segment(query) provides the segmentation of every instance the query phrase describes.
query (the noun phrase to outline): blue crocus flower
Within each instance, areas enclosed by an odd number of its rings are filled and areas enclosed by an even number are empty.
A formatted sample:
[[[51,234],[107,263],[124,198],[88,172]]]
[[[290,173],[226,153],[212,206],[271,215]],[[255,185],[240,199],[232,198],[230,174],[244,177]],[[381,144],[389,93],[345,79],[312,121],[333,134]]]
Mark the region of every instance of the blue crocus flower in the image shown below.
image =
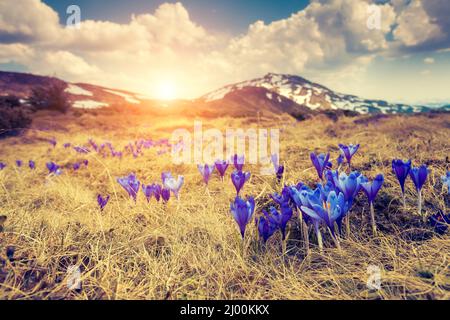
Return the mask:
[[[418,193],[418,212],[420,216],[422,213],[422,188],[424,184],[426,181],[429,171],[426,165],[423,165],[419,167],[413,167],[409,172],[409,174],[415,186]],[[426,222],[426,217],[425,214],[423,217],[423,221]]]
[[[383,174],[378,174],[380,175],[377,175],[373,182],[365,182],[361,184],[364,192],[367,195],[370,206],[371,217],[372,227],[373,234],[376,235],[377,232],[375,218],[374,207],[373,203],[378,193],[382,186],[384,181],[384,177]]]
[[[283,165],[280,165],[279,160],[279,156],[278,154],[274,154],[271,156],[271,160],[274,167],[274,170],[277,180],[280,181],[282,180],[284,172],[285,169]]]
[[[240,230],[241,235],[244,240],[246,227],[249,222],[252,218],[254,212],[255,206],[255,202],[253,197],[250,197],[246,200],[244,200],[237,195],[234,202],[231,203],[230,208],[232,214]]]
[[[231,175],[232,182],[236,190],[238,196],[245,183],[249,180],[251,176],[250,172],[244,172],[235,170]]]
[[[36,165],[34,161],[33,160],[29,160],[29,163],[28,164],[30,169],[33,170],[36,168]]]
[[[16,163],[17,167],[20,167],[18,168],[22,167],[23,162],[21,161],[23,160],[16,160]]]
[[[354,155],[358,150],[360,146],[360,144],[355,145],[351,144],[347,145],[339,144],[339,149],[340,147],[341,152],[347,161],[347,162],[350,167],[351,163],[351,160]]]
[[[441,179],[442,179],[442,183],[447,186],[448,193],[450,196],[450,171],[448,171],[445,176],[442,176]]]
[[[392,162],[392,169],[396,176],[398,180],[401,187],[404,207],[406,207],[405,190],[405,182],[408,176],[411,169],[411,160],[405,161],[404,161],[400,159],[394,159]]]
[[[278,212],[275,207],[271,207],[269,210],[272,216],[276,222],[281,231],[282,235],[282,240],[284,241],[286,237],[286,230],[287,224],[292,217],[293,213],[293,211],[291,207],[290,207],[288,203],[283,203],[281,206],[281,212]]]
[[[277,223],[272,216],[270,216],[267,212],[263,210],[263,212],[264,216],[262,216],[255,222],[257,223],[259,236],[263,239],[264,243],[266,243],[271,236],[275,233],[278,228],[278,224]]]
[[[53,174],[57,175],[57,176],[62,174],[62,172],[60,168],[56,163],[52,162],[48,162],[47,164],[46,162],[46,166],[49,171],[49,174]]]
[[[329,162],[330,155],[329,153],[316,155],[315,153],[311,153],[310,156],[312,162],[317,172],[318,176],[321,180],[323,180],[323,176],[324,170],[331,168],[332,166],[331,162]]]
[[[139,191],[140,185],[140,181],[137,180],[136,175],[132,173],[132,174],[129,175],[125,177],[119,178],[117,179],[118,183],[122,186],[132,199],[136,202],[137,198],[137,195]]]
[[[337,164],[338,169],[343,163],[344,161],[344,155],[341,153],[336,160]]]
[[[170,192],[171,190],[164,188],[162,188],[161,193],[161,197],[164,203],[167,203],[170,199],[170,194],[171,196]]]
[[[347,201],[352,205],[353,201],[357,194],[362,188],[361,183],[368,180],[358,172],[354,171],[348,175],[345,173],[340,173],[337,182],[335,179],[335,185],[337,189],[341,191],[344,195],[346,201]]]
[[[4,167],[5,169],[7,165],[3,162],[0,162],[0,171],[4,169]]]

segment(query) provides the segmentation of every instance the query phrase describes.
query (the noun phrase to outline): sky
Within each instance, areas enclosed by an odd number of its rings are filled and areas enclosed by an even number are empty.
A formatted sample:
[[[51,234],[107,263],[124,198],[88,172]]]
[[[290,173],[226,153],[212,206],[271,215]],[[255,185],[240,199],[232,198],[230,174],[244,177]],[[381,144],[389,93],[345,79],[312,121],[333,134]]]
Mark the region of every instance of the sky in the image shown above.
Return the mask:
[[[189,0],[174,2],[148,0],[110,1],[90,0],[1,0],[0,5],[0,70],[16,71],[55,76],[71,82],[85,82],[138,92],[153,98],[195,98],[228,84],[260,77],[270,72],[299,75],[337,91],[367,98],[410,103],[450,103],[450,0],[289,0],[283,1],[243,0]],[[71,4],[80,7],[81,22],[78,26],[66,25],[73,15],[66,10]]]

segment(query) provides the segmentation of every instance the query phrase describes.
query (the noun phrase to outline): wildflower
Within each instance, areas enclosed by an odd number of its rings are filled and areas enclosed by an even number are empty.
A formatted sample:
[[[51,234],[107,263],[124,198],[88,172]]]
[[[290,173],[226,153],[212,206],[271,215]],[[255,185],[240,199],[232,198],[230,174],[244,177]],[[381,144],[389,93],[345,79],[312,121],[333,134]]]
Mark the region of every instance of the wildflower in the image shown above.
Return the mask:
[[[311,153],[310,156],[312,162],[317,172],[318,176],[322,181],[323,179],[323,173],[325,169],[329,169],[333,165],[329,161],[330,155],[329,153],[325,154],[319,154],[318,157],[315,153]]]
[[[281,206],[281,212],[278,212],[273,206],[269,209],[272,216],[276,222],[282,233],[282,240],[284,241],[286,238],[286,228],[287,224],[292,217],[293,213],[293,211],[288,204],[289,203],[283,203]]]
[[[97,152],[99,151],[98,145],[96,144],[92,138],[91,137],[88,141],[92,148]]]
[[[375,218],[374,207],[373,203],[379,191],[383,184],[384,180],[384,176],[382,174],[378,174],[372,183],[368,182],[365,182],[361,184],[362,188],[364,192],[367,196],[370,207],[371,216],[372,228],[373,233],[375,236],[377,232],[376,227]]]
[[[170,172],[164,172],[166,173],[162,173],[162,179],[164,188],[169,190],[172,191],[176,198],[179,199],[179,192],[182,187],[184,183],[184,176],[179,175],[178,179],[175,179]]]
[[[22,167],[23,162],[21,161],[23,160],[16,160],[16,163],[17,167],[20,167],[18,168]]]
[[[167,203],[169,201],[170,197],[170,190],[165,188],[164,187],[161,191],[161,196],[164,203]]]
[[[147,202],[151,202],[150,201],[153,195],[158,202],[159,202],[161,197],[162,188],[161,186],[157,184],[147,185],[142,184],[142,188],[143,192],[147,199]]]
[[[88,166],[89,162],[88,160],[83,160],[82,162],[86,168]]]
[[[429,224],[433,227],[434,227],[435,232],[441,235],[442,235],[447,231],[448,227],[450,224],[450,214],[445,215],[441,212],[440,212],[433,215],[429,218]]]
[[[56,163],[52,162],[48,162],[46,165],[47,169],[49,170],[49,174],[53,174],[57,175],[57,176],[61,174],[62,172],[60,168]]]
[[[405,190],[405,182],[411,169],[411,160],[405,161],[400,160],[402,159],[394,159],[392,162],[392,168],[398,180],[401,187],[404,207],[406,207]]]
[[[223,182],[224,176],[229,166],[229,163],[226,161],[222,160],[218,160],[215,162],[215,166]]]
[[[348,175],[344,173],[339,174],[339,178],[335,183],[336,188],[344,194],[345,200],[349,202],[350,206],[353,202],[353,201],[357,194],[362,188],[361,183],[366,181],[367,179],[358,172],[354,171]]]
[[[117,179],[118,183],[125,189],[131,198],[136,202],[137,198],[138,190],[139,192],[140,183],[134,174],[130,174],[129,176],[120,178]]]
[[[63,147],[66,149],[71,147],[71,143],[64,143]]]
[[[280,206],[285,203],[289,203],[291,201],[290,188],[291,187],[285,186],[282,191],[281,194],[281,195],[277,193],[274,193],[270,195],[273,200]]]
[[[277,223],[272,216],[270,216],[267,212],[263,210],[263,212],[264,216],[262,216],[255,222],[257,223],[259,236],[263,239],[264,243],[266,243],[271,236],[275,233],[278,228],[278,224]]]
[[[0,171],[4,169],[4,167],[5,169],[7,165],[3,162],[0,162]]]
[[[250,179],[251,175],[250,172],[244,172],[235,170],[231,175],[232,182],[235,187],[237,194],[238,195],[246,182]]]
[[[274,171],[277,179],[279,181],[281,181],[282,178],[284,173],[284,169],[285,169],[283,165],[280,165],[279,161],[279,157],[278,154],[273,154],[271,157],[272,162],[274,167]]]
[[[101,211],[103,211],[109,201],[110,197],[109,195],[103,198],[102,195],[99,194],[97,197],[97,201]]]
[[[249,222],[252,218],[254,212],[255,206],[255,202],[253,197],[250,197],[246,200],[244,200],[237,195],[234,202],[231,203],[230,208],[232,214],[240,230],[241,235],[243,240],[244,239],[246,227]]]
[[[340,168],[344,161],[344,155],[342,154],[340,154],[336,160],[337,164],[337,167]]]
[[[448,171],[445,176],[443,176],[441,177],[443,184],[447,186],[449,196],[450,194],[450,171]]]
[[[74,171],[76,171],[80,169],[80,163],[74,163],[73,166]]]
[[[340,147],[341,152],[347,161],[347,162],[350,168],[351,162],[351,160],[354,155],[358,150],[360,146],[360,144],[355,145],[351,144],[347,145],[339,144],[339,149]]]
[[[36,165],[34,161],[33,160],[29,160],[29,163],[28,164],[30,169],[33,170],[36,168]]]
[[[214,170],[215,167],[212,165],[204,164],[206,165],[200,165],[199,163],[198,168],[198,169],[201,174],[206,185],[208,185],[211,175]]]
[[[422,209],[422,188],[424,184],[426,181],[429,171],[426,165],[423,165],[418,168],[414,167],[409,171],[409,174],[415,186],[418,193],[418,209],[419,215],[421,215]],[[424,216],[423,218],[425,223],[426,221],[426,217]]]
[[[242,171],[245,161],[245,155],[239,156],[237,154],[232,157],[232,161],[236,170],[241,171]]]
[[[331,191],[328,196],[327,201],[323,204],[317,203],[312,199],[308,199],[311,203],[312,209],[308,207],[304,206],[301,209],[307,214],[315,221],[324,221],[331,233],[337,247],[340,249],[340,244],[338,238],[335,233],[334,228],[335,230],[334,224],[337,220],[344,216],[348,208],[347,203],[346,205],[344,194],[340,192],[338,196],[335,191]],[[310,198],[311,196],[307,196]]]
[[[53,147],[54,148],[56,147],[57,143],[56,137],[55,139],[54,137],[48,140],[48,141]]]

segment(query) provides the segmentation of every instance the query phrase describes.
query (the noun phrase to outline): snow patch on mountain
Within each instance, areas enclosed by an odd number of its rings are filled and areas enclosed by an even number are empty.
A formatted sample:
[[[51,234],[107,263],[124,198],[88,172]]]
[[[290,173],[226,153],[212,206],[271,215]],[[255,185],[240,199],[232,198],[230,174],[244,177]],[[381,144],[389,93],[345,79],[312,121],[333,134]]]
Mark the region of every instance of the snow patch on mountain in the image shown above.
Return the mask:
[[[141,101],[136,99],[135,97],[125,93],[108,89],[104,89],[104,91],[121,97],[125,99],[128,102],[134,104],[140,104],[141,102]]]
[[[82,88],[76,85],[70,84],[69,84],[67,88],[65,90],[66,93],[69,93],[75,95],[93,96],[93,93]]]
[[[73,107],[75,108],[84,109],[95,109],[99,108],[108,107],[109,105],[109,104],[101,102],[90,100],[78,100],[73,103]]]

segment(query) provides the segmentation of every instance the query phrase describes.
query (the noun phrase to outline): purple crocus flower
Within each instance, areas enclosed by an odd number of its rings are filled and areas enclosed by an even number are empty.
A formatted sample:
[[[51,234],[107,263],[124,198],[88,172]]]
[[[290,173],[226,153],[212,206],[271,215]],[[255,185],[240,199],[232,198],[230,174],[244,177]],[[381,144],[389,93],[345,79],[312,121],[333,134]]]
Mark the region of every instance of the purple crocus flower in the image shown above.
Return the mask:
[[[215,162],[215,166],[223,182],[224,179],[224,176],[229,166],[229,164],[227,161],[223,160],[218,160]]]
[[[161,196],[164,203],[167,203],[169,201],[170,197],[170,190],[165,188],[164,187],[161,191]]]
[[[92,148],[97,152],[99,151],[98,146],[92,138],[91,137],[88,141]]]
[[[57,142],[56,138],[52,138],[48,140],[51,145],[55,148],[57,144]]]
[[[18,168],[22,167],[23,162],[21,161],[23,160],[16,160],[16,163],[17,167],[20,167]]]
[[[424,184],[426,181],[429,171],[426,165],[423,165],[419,167],[413,167],[409,172],[409,174],[415,186],[418,193],[418,210],[420,216],[422,212],[422,188]],[[423,218],[424,224],[426,221],[426,217],[424,214]]]
[[[406,207],[405,194],[405,182],[408,176],[411,169],[411,160],[405,161],[400,160],[402,159],[394,159],[392,162],[392,168],[398,180],[401,187],[404,207]]]
[[[368,182],[365,182],[361,184],[363,190],[366,195],[367,195],[370,206],[371,219],[372,225],[372,230],[374,235],[378,234],[377,233],[375,218],[374,207],[373,203],[379,191],[383,184],[384,180],[384,176],[382,174],[378,174],[372,183]]]
[[[60,168],[56,163],[52,162],[48,162],[47,164],[46,162],[46,166],[49,171],[49,175],[50,174],[60,175],[62,172]]]
[[[312,162],[317,172],[318,176],[322,181],[323,179],[323,174],[324,170],[329,169],[330,169],[332,165],[329,161],[330,155],[329,153],[316,155],[315,153],[311,153],[310,156]]]
[[[0,171],[4,169],[4,167],[5,169],[7,165],[3,162],[0,162]]]
[[[83,160],[82,162],[86,168],[88,166],[89,162],[88,160]]]
[[[360,146],[360,144],[355,145],[351,144],[347,145],[339,144],[339,147],[346,160],[350,167],[351,163],[351,160],[354,155],[358,150]]]
[[[117,179],[118,183],[125,189],[131,198],[136,202],[137,198],[137,196],[140,186],[140,182],[139,182],[134,174],[130,174],[129,176],[120,178]]]
[[[66,149],[71,147],[71,143],[65,143],[65,144],[62,146]]]
[[[206,185],[208,185],[211,175],[213,172],[215,167],[213,166],[215,165],[207,165],[209,164],[201,165],[199,163],[198,168],[198,169],[201,174]]]
[[[166,173],[162,173],[162,179],[164,188],[169,190],[172,191],[176,198],[179,199],[179,193],[184,183],[184,176],[179,175],[178,179],[175,179],[170,172],[164,172]]]
[[[147,202],[150,202],[151,198],[154,196],[157,201],[159,202],[161,197],[162,188],[161,186],[157,184],[147,185],[142,184],[142,188],[143,192],[147,199]]]
[[[101,197],[103,196],[99,194],[97,197],[97,201],[101,211],[103,211],[109,201],[110,197],[109,195],[105,197]]]
[[[33,170],[36,168],[36,165],[34,161],[33,160],[29,160],[29,163],[28,164],[30,169]]]
[[[450,171],[448,171],[445,176],[442,176],[441,179],[442,179],[442,183],[447,186],[448,193],[450,196]]]
[[[245,163],[245,155],[239,156],[237,154],[233,156],[232,159],[233,164],[236,170],[241,171],[242,171],[243,167]]]
[[[263,212],[264,216],[259,217],[259,222],[257,219],[256,222],[258,227],[258,231],[260,238],[262,238],[264,243],[266,243],[271,236],[275,233],[278,228],[278,224],[277,223],[272,216],[270,216],[267,212],[263,210]]]
[[[280,181],[282,180],[284,172],[284,168],[285,169],[283,165],[280,165],[279,160],[279,155],[277,154],[273,154],[271,157],[272,162],[274,167],[274,170],[277,180]]]
[[[331,233],[335,242],[336,246],[340,249],[339,239],[336,235],[334,229],[334,223],[341,219],[345,214],[348,208],[343,192],[337,195],[335,191],[331,191],[329,194],[326,202],[322,204],[316,202],[316,199],[313,199],[309,194],[308,198],[311,204],[312,209],[304,205],[301,209],[315,221],[324,221]]]
[[[80,168],[80,163],[74,163],[73,166],[74,171],[78,171]]]
[[[286,227],[293,214],[293,210],[292,209],[289,205],[288,203],[282,203],[281,208],[281,213],[277,211],[273,206],[269,210],[272,216],[276,222],[282,233],[282,240],[284,241],[286,237]]]
[[[417,191],[420,191],[426,181],[429,171],[426,165],[423,165],[419,167],[418,168],[414,167],[409,171],[409,174],[415,186]]]
[[[336,160],[337,164],[338,169],[343,163],[344,161],[344,155],[341,153]]]
[[[244,172],[236,170],[231,174],[231,177],[233,184],[235,187],[237,194],[238,195],[246,182],[250,179],[251,175],[250,172]]]
[[[245,236],[246,225],[251,221],[254,211],[255,207],[255,202],[253,197],[250,197],[246,200],[244,200],[237,195],[234,202],[231,203],[230,208],[232,214],[239,227],[242,238],[243,240]]]

